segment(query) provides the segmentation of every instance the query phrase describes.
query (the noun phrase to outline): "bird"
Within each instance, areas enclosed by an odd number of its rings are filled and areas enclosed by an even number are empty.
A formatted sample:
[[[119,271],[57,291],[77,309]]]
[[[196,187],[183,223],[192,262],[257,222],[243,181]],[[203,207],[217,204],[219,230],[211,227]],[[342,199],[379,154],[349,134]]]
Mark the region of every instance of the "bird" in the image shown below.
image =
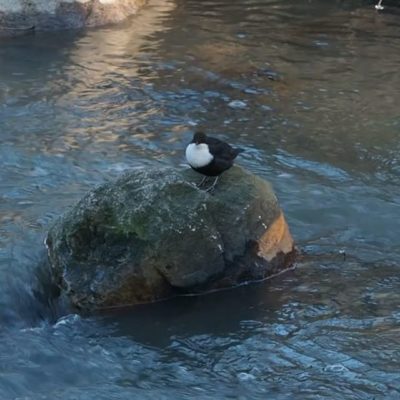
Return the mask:
[[[222,173],[232,167],[235,159],[244,150],[239,148],[234,148],[226,142],[210,136],[208,136],[203,132],[199,131],[194,133],[192,141],[187,145],[185,153],[187,161],[192,169],[205,176],[201,182],[196,186],[201,187],[209,177],[216,177],[212,185],[205,190],[208,192],[214,190],[219,177]]]

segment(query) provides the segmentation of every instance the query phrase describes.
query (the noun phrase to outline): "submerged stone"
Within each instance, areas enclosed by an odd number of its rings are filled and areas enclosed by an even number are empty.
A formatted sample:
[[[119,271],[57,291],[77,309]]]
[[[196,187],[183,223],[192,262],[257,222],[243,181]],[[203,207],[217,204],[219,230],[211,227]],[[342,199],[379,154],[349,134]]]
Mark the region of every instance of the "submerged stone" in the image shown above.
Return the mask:
[[[238,100],[234,100],[230,102],[229,101],[228,105],[230,108],[237,109],[242,109],[247,107],[247,105],[244,101]]]
[[[113,182],[107,183],[90,192],[69,211],[59,219],[51,229],[46,240],[53,277],[75,306],[87,310],[149,302],[183,293],[194,293],[217,288],[233,286],[244,281],[262,279],[291,265],[295,255],[293,241],[275,195],[267,182],[239,167],[235,166],[221,176],[214,192],[210,194],[197,188],[194,183],[202,177],[188,169],[160,168],[132,170]]]

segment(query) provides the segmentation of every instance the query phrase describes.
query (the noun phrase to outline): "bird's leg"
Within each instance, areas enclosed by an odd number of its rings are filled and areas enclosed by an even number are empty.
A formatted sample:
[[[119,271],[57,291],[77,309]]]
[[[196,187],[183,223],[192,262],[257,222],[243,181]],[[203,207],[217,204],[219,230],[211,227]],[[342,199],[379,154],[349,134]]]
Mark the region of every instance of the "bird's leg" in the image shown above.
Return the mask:
[[[206,192],[210,192],[214,190],[217,182],[219,178],[218,176],[217,176],[212,185],[205,190]]]
[[[199,182],[196,186],[199,188],[205,183],[208,178],[207,176],[204,176],[200,183]]]
[[[379,0],[378,4],[375,5],[375,8],[378,10],[383,10],[384,8],[381,4],[383,0]]]

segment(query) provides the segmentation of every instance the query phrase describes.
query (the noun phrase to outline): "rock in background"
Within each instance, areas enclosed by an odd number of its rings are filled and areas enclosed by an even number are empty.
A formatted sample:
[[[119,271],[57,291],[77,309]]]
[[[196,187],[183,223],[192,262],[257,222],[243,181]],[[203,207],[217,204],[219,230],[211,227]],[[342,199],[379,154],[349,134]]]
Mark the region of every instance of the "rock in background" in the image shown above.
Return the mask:
[[[87,26],[96,26],[119,22],[123,20],[127,17],[136,13],[140,6],[144,4],[146,0],[0,0],[0,35],[12,35],[27,31],[34,26],[36,30],[45,30],[60,29],[79,28]]]
[[[293,261],[295,252],[292,239],[275,195],[267,182],[239,167],[235,166],[221,177],[213,195],[198,189],[193,183],[202,177],[188,169],[160,168],[132,170],[114,182],[105,184],[87,194],[81,201],[57,221],[50,231],[46,240],[54,279],[76,307],[87,310],[149,302],[183,293],[192,293],[233,286],[245,281],[262,279],[290,266]]]

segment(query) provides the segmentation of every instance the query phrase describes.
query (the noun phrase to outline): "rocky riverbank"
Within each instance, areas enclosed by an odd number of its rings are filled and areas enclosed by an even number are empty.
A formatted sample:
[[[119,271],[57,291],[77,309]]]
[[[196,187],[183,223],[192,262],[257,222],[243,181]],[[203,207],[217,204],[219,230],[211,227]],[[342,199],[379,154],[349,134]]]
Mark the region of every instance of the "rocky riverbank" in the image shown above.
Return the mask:
[[[20,0],[0,0],[0,36],[9,36],[32,32],[33,29],[39,30],[70,29],[97,26],[120,22],[129,16],[136,13],[146,0],[32,0],[28,1]]]

